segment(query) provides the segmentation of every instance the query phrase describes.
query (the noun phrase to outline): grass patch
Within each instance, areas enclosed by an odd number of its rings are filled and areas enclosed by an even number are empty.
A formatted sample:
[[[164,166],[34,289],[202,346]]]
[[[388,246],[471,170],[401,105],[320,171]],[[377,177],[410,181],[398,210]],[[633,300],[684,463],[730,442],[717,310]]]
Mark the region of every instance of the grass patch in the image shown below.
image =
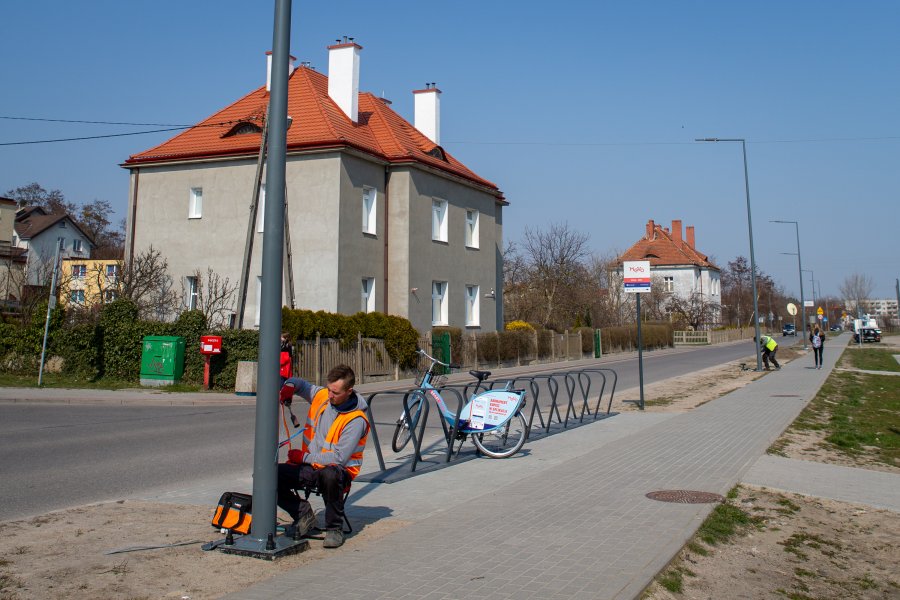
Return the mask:
[[[175,393],[180,392],[192,392],[205,391],[201,385],[195,384],[176,383],[170,386],[156,387],[150,387],[140,386],[138,382],[103,378],[96,380],[91,380],[61,373],[45,373],[42,378],[42,388],[93,389],[111,390],[132,389],[149,389]],[[10,387],[37,388],[38,374],[28,375],[0,373],[0,387]]]
[[[875,348],[865,348],[852,350],[843,356],[846,361],[855,368],[869,370],[900,372],[900,364],[892,355],[899,353],[895,351]]]
[[[900,376],[876,375],[854,372],[833,372],[820,389],[816,396],[801,413],[783,436],[770,446],[768,453],[784,455],[792,432],[817,431],[825,434],[824,439],[831,449],[851,457],[866,456],[889,466],[900,466]],[[840,360],[844,364],[856,360],[858,355],[890,354],[884,351],[867,349],[862,351],[847,350]]]
[[[741,530],[755,522],[759,519],[752,517],[744,511],[730,504],[719,504],[700,527],[697,534],[702,541],[710,545],[716,545],[726,542]]]
[[[663,588],[672,593],[681,593],[683,590],[683,577],[681,573],[678,569],[669,569],[661,575],[658,581]]]
[[[800,506],[794,503],[788,498],[781,497],[777,502],[779,506],[776,510],[779,514],[786,515],[794,514],[800,510]]]
[[[692,540],[686,546],[688,550],[698,555],[706,557],[710,554],[709,550],[701,544],[697,542]]]

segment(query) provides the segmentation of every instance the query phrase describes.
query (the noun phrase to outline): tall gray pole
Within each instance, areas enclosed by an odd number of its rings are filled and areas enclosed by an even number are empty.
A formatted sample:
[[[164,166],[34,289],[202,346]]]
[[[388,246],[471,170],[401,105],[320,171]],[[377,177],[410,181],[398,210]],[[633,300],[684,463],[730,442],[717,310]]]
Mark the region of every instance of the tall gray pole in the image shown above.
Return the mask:
[[[265,203],[259,340],[253,486],[253,517],[251,536],[262,539],[274,532],[276,520],[277,455],[279,372],[283,269],[285,175],[287,116],[287,94],[291,8],[291,0],[276,0],[273,42],[272,82],[269,109],[269,129],[266,183],[267,198]]]
[[[56,289],[60,250],[59,243],[57,246],[54,257],[53,267],[49,297],[42,344],[42,349],[40,361],[38,387],[42,386],[42,379],[49,328],[50,319],[52,311],[56,304]]]
[[[898,321],[898,325],[900,325],[900,279],[895,279],[895,291],[898,307],[897,313]]]
[[[740,142],[742,146],[746,196],[746,204],[748,224],[751,270],[751,276],[753,300],[753,314],[755,333],[755,340],[757,371],[762,371],[762,366],[760,348],[761,343],[760,340],[761,335],[759,324],[758,300],[756,270],[752,226],[752,222],[749,187],[749,180],[745,139],[739,138],[702,138],[694,141],[709,142]]]
[[[803,349],[808,350],[806,332],[807,326],[806,319],[804,294],[802,273],[803,273],[801,257],[799,234],[799,225],[798,221],[773,220],[774,223],[793,223],[795,226],[797,249],[798,263],[800,286],[801,317],[801,329],[799,333],[803,339]]]

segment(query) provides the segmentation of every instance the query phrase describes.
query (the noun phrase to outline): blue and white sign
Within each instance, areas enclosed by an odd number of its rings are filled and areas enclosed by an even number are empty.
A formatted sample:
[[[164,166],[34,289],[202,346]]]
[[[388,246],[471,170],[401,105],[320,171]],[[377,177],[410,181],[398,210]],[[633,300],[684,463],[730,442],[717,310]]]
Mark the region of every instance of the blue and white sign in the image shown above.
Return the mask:
[[[623,266],[624,270],[623,275],[624,291],[627,293],[643,293],[651,291],[651,284],[650,261],[624,261]]]

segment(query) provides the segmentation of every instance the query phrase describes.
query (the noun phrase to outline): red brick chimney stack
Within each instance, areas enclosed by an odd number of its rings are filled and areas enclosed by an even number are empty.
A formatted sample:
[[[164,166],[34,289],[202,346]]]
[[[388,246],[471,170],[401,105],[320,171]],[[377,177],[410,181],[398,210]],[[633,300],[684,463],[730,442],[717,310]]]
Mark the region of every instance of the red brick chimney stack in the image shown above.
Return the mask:
[[[654,232],[655,226],[654,222],[651,218],[646,225],[646,239],[650,240],[654,239]]]
[[[686,226],[686,238],[687,244],[691,247],[689,248],[695,249],[695,230],[694,226]]]
[[[680,244],[682,240],[682,220],[673,220],[671,228],[672,228],[672,234],[673,240],[676,244]]]

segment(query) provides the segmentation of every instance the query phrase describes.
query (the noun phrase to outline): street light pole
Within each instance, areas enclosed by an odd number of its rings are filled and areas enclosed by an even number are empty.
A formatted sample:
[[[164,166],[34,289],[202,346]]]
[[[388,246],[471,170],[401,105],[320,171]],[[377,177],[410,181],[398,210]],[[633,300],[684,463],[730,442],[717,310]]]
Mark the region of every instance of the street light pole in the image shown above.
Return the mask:
[[[800,286],[801,318],[801,334],[803,338],[803,349],[807,351],[807,339],[805,333],[806,327],[805,303],[803,286],[801,252],[800,250],[799,231],[799,225],[798,221],[778,220],[774,220],[770,222],[787,224],[792,223],[795,225],[795,229],[797,246],[798,268],[799,272]]]
[[[746,205],[748,224],[749,242],[751,266],[751,276],[753,300],[753,313],[755,332],[755,340],[757,371],[762,371],[761,355],[760,350],[760,340],[761,336],[759,322],[756,269],[753,238],[749,183],[746,149],[746,144],[745,139],[739,138],[701,138],[694,141],[705,142],[740,142],[742,147],[746,197]]]

